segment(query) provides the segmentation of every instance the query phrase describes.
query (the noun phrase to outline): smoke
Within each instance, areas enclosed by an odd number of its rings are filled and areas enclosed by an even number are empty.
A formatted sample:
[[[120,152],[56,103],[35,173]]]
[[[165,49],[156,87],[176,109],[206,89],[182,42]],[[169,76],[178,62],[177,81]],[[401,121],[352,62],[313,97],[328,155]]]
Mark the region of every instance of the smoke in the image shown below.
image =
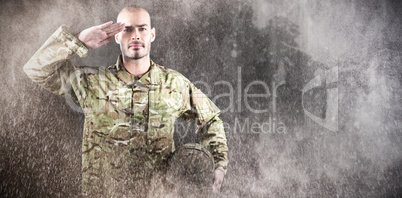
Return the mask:
[[[231,197],[395,197],[401,196],[402,137],[401,133],[402,107],[401,30],[401,3],[394,1],[298,1],[292,0],[280,1],[250,0],[224,1],[140,1],[136,2],[150,11],[156,31],[156,40],[152,45],[151,58],[156,62],[178,71],[197,84],[224,111],[221,116],[225,124],[230,152],[230,163],[221,195]],[[0,142],[0,194],[4,197],[41,197],[45,196],[74,197],[79,196],[81,177],[81,151],[83,116],[71,109],[62,97],[52,95],[35,84],[23,74],[22,67],[51,34],[63,23],[77,32],[91,26],[114,20],[122,7],[133,2],[124,0],[96,3],[77,1],[22,1],[2,1],[0,39],[2,67],[0,75],[3,82],[0,86],[1,121]],[[73,57],[75,65],[89,65],[105,67],[115,63],[120,51],[118,45],[112,42],[96,50],[91,50],[87,58]],[[175,139],[177,145],[200,140],[187,125],[182,125],[176,129],[186,128],[185,132],[178,130]],[[180,194],[180,189],[156,189],[150,195],[156,196]],[[337,94],[336,116],[328,117],[332,103],[330,92]],[[337,130],[331,130],[316,121],[337,121]],[[152,184],[155,189],[162,181],[157,179]],[[306,89],[309,82],[316,87]]]

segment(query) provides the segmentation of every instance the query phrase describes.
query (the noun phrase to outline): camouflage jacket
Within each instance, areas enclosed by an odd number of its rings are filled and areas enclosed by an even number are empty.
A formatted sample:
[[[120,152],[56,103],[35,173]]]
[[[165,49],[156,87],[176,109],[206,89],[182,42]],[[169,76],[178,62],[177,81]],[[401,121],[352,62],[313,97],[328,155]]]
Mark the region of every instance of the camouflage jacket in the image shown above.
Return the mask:
[[[218,117],[220,111],[209,99],[186,78],[177,72],[151,62],[151,69],[139,79],[128,73],[122,64],[121,55],[118,59],[116,64],[106,68],[98,67],[74,66],[69,59],[72,55],[86,56],[88,50],[65,26],[61,26],[34,55],[23,68],[26,74],[35,82],[50,92],[72,98],[82,109],[85,115],[82,149],[82,192],[99,191],[107,191],[109,186],[117,192],[123,183],[129,185],[137,180],[146,178],[153,171],[163,167],[169,155],[175,150],[173,141],[174,125],[176,119],[180,117],[187,121],[194,122],[199,126],[197,132],[201,138],[201,144],[211,152],[214,157],[215,167],[226,172],[228,161],[228,149],[222,121]]]

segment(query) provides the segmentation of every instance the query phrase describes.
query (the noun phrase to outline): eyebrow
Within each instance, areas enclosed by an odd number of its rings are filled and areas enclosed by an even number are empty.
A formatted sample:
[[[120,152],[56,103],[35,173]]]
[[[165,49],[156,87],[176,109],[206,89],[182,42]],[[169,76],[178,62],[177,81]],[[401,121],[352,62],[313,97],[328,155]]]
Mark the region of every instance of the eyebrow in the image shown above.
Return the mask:
[[[140,24],[142,25],[129,26],[125,26],[125,28],[131,28],[136,27],[140,27],[149,26],[146,24]]]

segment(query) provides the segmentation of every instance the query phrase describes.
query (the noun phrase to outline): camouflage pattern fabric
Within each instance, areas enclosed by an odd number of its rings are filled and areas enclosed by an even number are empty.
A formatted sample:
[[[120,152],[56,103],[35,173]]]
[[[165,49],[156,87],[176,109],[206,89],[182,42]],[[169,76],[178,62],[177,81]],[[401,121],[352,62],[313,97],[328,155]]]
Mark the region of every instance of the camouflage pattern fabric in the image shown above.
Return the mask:
[[[87,55],[88,50],[65,26],[61,26],[34,55],[24,67],[25,73],[35,82],[50,92],[71,98],[80,105],[85,115],[82,149],[82,188],[83,196],[94,197],[140,197],[146,195],[147,180],[164,171],[168,157],[175,150],[173,141],[174,123],[177,118],[181,117],[187,121],[197,123],[202,146],[208,149],[213,155],[215,167],[225,172],[228,164],[228,149],[222,121],[218,116],[221,112],[209,99],[186,78],[177,72],[151,62],[151,69],[139,79],[128,73],[122,64],[121,55],[118,59],[116,64],[107,68],[80,66],[74,66],[69,59],[72,55],[77,54],[82,57]]]
[[[167,172],[171,178],[168,178],[174,182],[171,183],[178,183],[173,180],[181,180],[199,187],[205,187],[210,188],[213,183],[213,178],[214,164],[213,157],[210,152],[199,144],[193,143],[190,143],[183,145],[176,149],[171,159],[169,159],[169,164]]]

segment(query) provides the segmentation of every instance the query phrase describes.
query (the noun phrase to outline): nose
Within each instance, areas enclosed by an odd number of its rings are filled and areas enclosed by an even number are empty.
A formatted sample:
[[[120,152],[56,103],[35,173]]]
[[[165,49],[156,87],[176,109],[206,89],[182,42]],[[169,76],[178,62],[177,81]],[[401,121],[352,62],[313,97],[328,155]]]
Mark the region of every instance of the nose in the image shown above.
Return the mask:
[[[132,36],[132,40],[140,40],[140,34],[135,30]]]
[[[139,40],[141,39],[137,36],[133,36],[132,39],[133,40]]]

